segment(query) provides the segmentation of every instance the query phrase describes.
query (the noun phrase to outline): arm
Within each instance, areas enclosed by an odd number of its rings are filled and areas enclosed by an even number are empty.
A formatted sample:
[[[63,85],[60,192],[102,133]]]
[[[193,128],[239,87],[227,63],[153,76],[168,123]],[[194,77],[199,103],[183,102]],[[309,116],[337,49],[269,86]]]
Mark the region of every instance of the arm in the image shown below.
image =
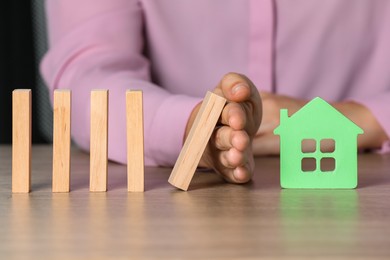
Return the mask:
[[[382,152],[390,152],[390,91],[388,87],[388,90],[375,93],[362,97],[357,97],[352,99],[347,103],[354,103],[358,106],[360,106],[360,111],[358,112],[358,108],[354,109],[354,115],[353,113],[346,104],[343,108],[340,108],[341,112],[345,111],[353,120],[360,120],[355,122],[362,127],[365,132],[358,141],[359,148],[366,149],[381,149]]]
[[[374,115],[373,111],[363,104],[356,101],[346,101],[342,102],[339,102],[332,104],[334,107],[346,116],[356,124],[364,130],[364,134],[358,136],[358,149],[379,149],[389,140],[389,136],[378,120],[378,118]]]
[[[153,84],[150,79],[149,62],[143,55],[142,10],[137,1],[133,0],[85,0],[81,2],[74,0],[46,1],[50,49],[41,64],[41,71],[51,93],[58,88],[68,88],[72,90],[72,135],[75,142],[85,150],[89,149],[90,118],[89,113],[89,97],[91,89],[106,88],[110,90],[109,112],[109,159],[124,163],[126,162],[126,141],[125,90],[130,89],[141,89],[144,93],[145,164],[150,165],[172,165],[181,149],[182,141],[178,136],[183,136],[187,120],[193,108],[201,100],[182,95],[172,95],[159,86]]]
[[[389,94],[385,94],[380,98],[366,100],[360,99],[332,103],[333,106],[364,130],[364,134],[358,136],[358,149],[379,149],[388,143],[390,134],[390,118],[386,109],[390,101]],[[279,137],[274,135],[273,131],[279,124],[279,112],[281,108],[287,108],[290,115],[296,112],[309,101],[301,99],[280,95],[263,92],[261,94],[263,101],[263,120],[255,138],[253,145],[255,155],[274,155],[279,154]]]

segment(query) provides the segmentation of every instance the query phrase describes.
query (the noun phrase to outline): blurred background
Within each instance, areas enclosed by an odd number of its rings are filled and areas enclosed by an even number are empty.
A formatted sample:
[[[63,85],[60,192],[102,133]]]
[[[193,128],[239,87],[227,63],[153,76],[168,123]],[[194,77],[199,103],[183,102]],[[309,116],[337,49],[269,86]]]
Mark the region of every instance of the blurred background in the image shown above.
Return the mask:
[[[32,123],[33,127],[32,134],[34,143],[43,143],[52,141],[52,113],[47,90],[39,74],[39,62],[47,49],[45,17],[44,12],[44,0],[3,0],[0,6],[0,96],[0,144],[10,144],[12,140],[12,90],[17,88],[32,89],[33,110],[32,114],[33,118]]]

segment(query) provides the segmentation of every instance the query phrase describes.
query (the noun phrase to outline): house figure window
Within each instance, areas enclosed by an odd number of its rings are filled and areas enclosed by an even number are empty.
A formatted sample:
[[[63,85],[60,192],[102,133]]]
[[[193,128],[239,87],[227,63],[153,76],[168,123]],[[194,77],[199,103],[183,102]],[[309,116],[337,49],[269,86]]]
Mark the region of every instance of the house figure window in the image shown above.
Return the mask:
[[[317,140],[313,139],[303,139],[301,143],[302,160],[301,161],[301,169],[303,173],[317,172],[318,173],[331,173],[335,171],[336,165],[336,161],[334,156],[334,152],[336,148],[336,144],[333,138],[327,138],[326,139],[322,139],[318,142]]]
[[[357,136],[363,133],[363,130],[321,98],[315,98],[292,115],[288,115],[288,109],[280,109],[280,124],[274,131],[275,134],[280,136],[280,179],[282,188],[335,189],[337,188],[344,189],[356,188],[357,184]]]

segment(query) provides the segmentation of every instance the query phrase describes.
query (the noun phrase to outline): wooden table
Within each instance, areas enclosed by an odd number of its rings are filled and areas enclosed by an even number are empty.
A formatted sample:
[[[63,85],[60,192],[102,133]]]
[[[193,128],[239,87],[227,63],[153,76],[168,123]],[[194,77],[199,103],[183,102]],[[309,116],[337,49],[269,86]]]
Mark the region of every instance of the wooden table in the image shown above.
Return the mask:
[[[390,259],[390,155],[368,154],[359,155],[359,187],[355,190],[282,190],[279,186],[279,158],[257,158],[256,174],[253,181],[246,185],[225,184],[216,174],[200,172],[196,174],[188,192],[179,191],[167,183],[171,168],[146,168],[145,193],[128,193],[126,189],[126,166],[109,163],[108,192],[92,193],[88,192],[89,170],[89,156],[75,149],[72,153],[71,193],[52,194],[51,189],[51,146],[33,146],[32,192],[28,194],[11,194],[11,146],[0,146],[0,259],[221,259],[306,259],[347,259]]]

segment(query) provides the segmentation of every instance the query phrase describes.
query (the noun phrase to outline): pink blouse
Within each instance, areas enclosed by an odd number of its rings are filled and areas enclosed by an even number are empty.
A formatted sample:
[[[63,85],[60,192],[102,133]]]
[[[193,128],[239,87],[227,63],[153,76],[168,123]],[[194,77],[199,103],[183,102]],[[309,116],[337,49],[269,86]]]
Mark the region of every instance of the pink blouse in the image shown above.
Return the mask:
[[[42,74],[51,92],[58,88],[67,88],[73,91],[72,126],[73,140],[83,149],[89,150],[89,99],[91,90],[101,88],[110,89],[109,114],[109,159],[126,163],[126,142],[125,93],[126,89],[141,89],[144,93],[145,164],[169,166],[175,162],[182,146],[183,135],[187,120],[194,106],[201,101],[207,90],[213,89],[226,72],[234,71],[248,75],[259,89],[309,99],[319,96],[329,101],[352,99],[365,105],[372,111],[389,136],[390,133],[390,0],[356,0],[352,1],[332,0],[322,1],[300,0],[199,0],[193,1],[171,0],[58,0],[46,2],[50,49],[43,59],[41,66]]]

